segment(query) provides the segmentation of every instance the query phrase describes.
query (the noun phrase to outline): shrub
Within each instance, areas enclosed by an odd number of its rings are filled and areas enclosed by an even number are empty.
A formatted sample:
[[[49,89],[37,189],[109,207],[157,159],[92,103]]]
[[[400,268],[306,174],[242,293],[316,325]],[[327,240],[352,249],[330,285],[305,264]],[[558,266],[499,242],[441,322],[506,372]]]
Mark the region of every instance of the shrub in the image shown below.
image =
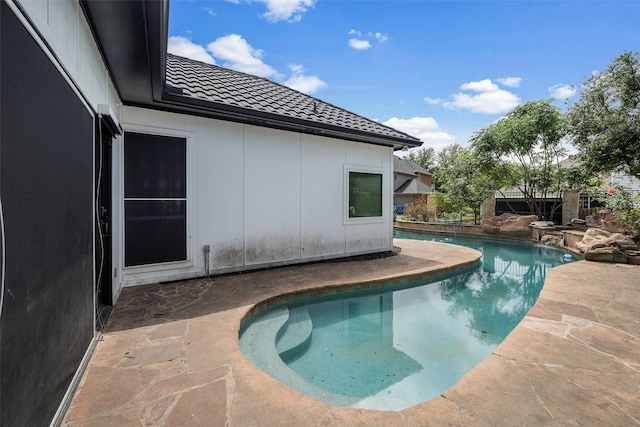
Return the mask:
[[[426,193],[414,198],[414,202],[406,205],[404,213],[405,217],[411,220],[416,220],[425,221],[428,219],[427,198]]]
[[[610,210],[616,226],[620,227],[636,241],[640,240],[640,193],[633,194],[624,187],[620,186],[606,190],[603,195],[599,197],[599,200],[604,203],[605,207]]]

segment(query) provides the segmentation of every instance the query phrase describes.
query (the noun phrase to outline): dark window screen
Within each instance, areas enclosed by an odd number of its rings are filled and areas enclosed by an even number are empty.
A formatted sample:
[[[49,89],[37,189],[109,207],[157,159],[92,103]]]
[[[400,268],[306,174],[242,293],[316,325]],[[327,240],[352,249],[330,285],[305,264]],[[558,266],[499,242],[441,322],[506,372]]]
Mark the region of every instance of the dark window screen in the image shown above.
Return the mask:
[[[186,191],[186,139],[182,138],[130,133],[126,133],[124,146],[125,242],[125,267],[187,260],[186,242],[186,214],[187,210]]]
[[[0,5],[0,193],[4,218],[4,252],[6,259],[2,290],[4,296],[1,314],[0,353],[0,426],[47,426],[55,424],[53,420],[94,336],[94,241],[95,201],[93,197],[94,162],[93,147],[94,136],[93,117],[68,83],[4,0]]]
[[[125,198],[186,198],[186,139],[182,138],[132,133],[125,133],[125,164],[124,168],[125,180]]]

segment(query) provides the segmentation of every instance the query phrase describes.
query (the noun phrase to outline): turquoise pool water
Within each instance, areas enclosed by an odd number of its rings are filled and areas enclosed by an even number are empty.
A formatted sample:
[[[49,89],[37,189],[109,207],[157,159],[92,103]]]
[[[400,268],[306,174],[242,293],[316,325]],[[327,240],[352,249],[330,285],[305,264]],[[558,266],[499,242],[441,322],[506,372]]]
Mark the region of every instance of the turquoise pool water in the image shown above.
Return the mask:
[[[483,252],[481,266],[429,280],[407,283],[400,286],[292,301],[259,313],[243,325],[240,340],[241,347],[247,358],[275,378],[313,397],[335,405],[382,410],[400,410],[440,395],[489,354],[516,326],[536,301],[548,270],[564,262],[562,251],[540,245],[463,237],[397,232],[396,237],[438,241],[469,246]]]

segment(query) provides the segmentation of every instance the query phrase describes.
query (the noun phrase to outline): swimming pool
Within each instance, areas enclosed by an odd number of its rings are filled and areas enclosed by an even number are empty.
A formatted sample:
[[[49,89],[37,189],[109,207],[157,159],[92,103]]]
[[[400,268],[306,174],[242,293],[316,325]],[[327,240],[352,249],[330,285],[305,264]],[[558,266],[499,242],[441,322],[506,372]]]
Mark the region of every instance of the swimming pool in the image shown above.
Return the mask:
[[[555,248],[516,242],[402,232],[395,237],[434,240],[472,247],[483,252],[482,265],[452,274],[393,287],[301,299],[276,306],[259,313],[244,324],[241,332],[240,345],[248,359],[275,378],[313,397],[333,405],[382,410],[399,410],[433,398],[441,394],[490,353],[520,321],[535,302],[549,269],[563,262],[563,252]]]

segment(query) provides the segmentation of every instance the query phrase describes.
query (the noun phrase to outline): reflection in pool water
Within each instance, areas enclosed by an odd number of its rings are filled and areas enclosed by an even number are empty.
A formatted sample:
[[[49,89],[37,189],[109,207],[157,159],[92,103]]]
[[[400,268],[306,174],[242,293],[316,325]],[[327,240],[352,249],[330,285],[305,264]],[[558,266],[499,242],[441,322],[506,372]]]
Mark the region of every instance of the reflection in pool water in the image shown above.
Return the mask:
[[[483,252],[482,266],[433,280],[408,283],[401,287],[387,288],[293,301],[258,314],[244,325],[240,345],[248,358],[277,379],[330,404],[382,410],[399,410],[433,398],[441,394],[490,353],[520,321],[536,301],[548,269],[563,263],[563,253],[557,249],[528,244],[448,236],[446,241],[475,248]],[[426,239],[443,241],[442,237],[419,234],[398,233],[396,237]],[[266,347],[275,347],[271,353]]]

